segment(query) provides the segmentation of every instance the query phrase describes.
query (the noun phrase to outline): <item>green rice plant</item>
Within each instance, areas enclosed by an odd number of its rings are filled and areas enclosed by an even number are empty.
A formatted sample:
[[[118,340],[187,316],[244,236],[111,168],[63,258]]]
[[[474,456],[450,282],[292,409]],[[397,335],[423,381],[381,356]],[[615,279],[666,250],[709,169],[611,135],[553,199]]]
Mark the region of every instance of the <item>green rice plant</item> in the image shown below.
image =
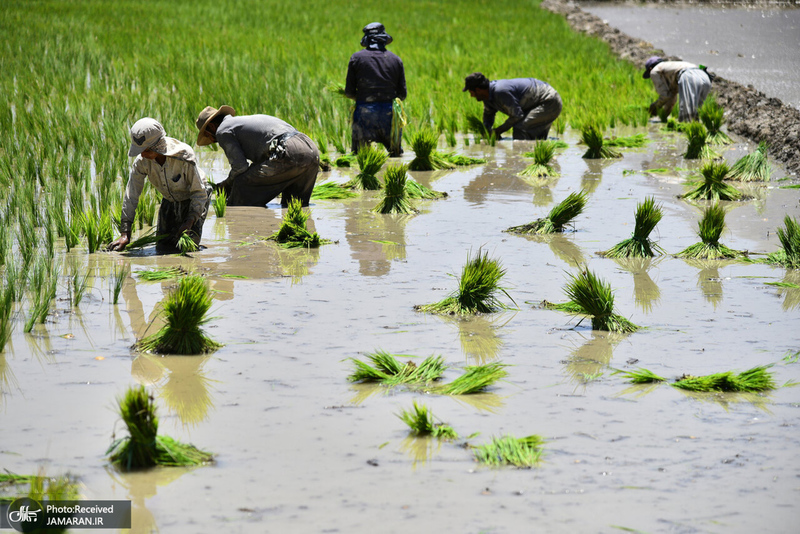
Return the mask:
[[[569,274],[569,281],[564,290],[571,302],[580,306],[583,310],[583,314],[591,317],[592,329],[622,333],[635,332],[639,327],[623,317],[615,313],[614,304],[614,295],[610,285],[598,277],[591,271],[586,270],[576,275]]]
[[[767,156],[768,146],[763,140],[753,153],[744,156],[736,161],[731,168],[727,179],[741,181],[770,181],[772,170],[771,165]]]
[[[279,230],[272,234],[268,239],[275,241],[284,248],[294,248],[298,247],[311,248],[316,248],[331,241],[322,238],[316,233],[311,233],[305,226],[310,215],[303,211],[300,199],[291,199]]]
[[[223,188],[219,188],[215,193],[215,196],[213,202],[213,207],[217,218],[224,218],[227,205],[227,194]]]
[[[150,282],[176,279],[191,274],[185,268],[178,266],[162,270],[156,269],[138,272],[138,275],[141,280]]]
[[[113,274],[111,276],[110,291],[113,305],[118,304],[120,294],[125,281],[130,273],[130,264],[125,264],[121,266],[117,265],[114,266]]]
[[[685,159],[712,159],[720,156],[709,146],[708,136],[708,132],[703,124],[693,121],[685,125],[683,130],[687,138],[687,147],[686,151],[683,155]]]
[[[488,161],[484,158],[471,157],[458,154],[452,152],[441,154],[442,159],[456,166],[467,166],[472,165],[483,164]]]
[[[376,190],[380,189],[380,182],[376,175],[387,160],[389,156],[383,146],[373,143],[362,145],[359,150],[357,156],[360,171],[352,181],[348,182],[347,186],[365,190]]]
[[[726,145],[731,143],[732,141],[728,135],[721,131],[722,126],[724,123],[724,109],[720,106],[714,93],[711,93],[704,101],[697,112],[700,120],[708,131],[707,142],[713,145]]]
[[[80,216],[75,216],[71,214],[69,220],[69,225],[65,232],[65,246],[68,252],[79,244],[83,229],[82,221]]]
[[[120,413],[128,431],[128,436],[114,440],[106,453],[112,463],[119,468],[128,471],[157,466],[195,466],[213,462],[213,454],[198,449],[192,445],[181,443],[169,437],[158,435],[158,421],[153,397],[148,394],[142,385],[137,388],[129,388],[124,397],[117,400]]]
[[[353,166],[353,164],[357,162],[356,156],[351,154],[344,154],[337,157],[332,163],[337,167],[343,167],[348,168]]]
[[[138,250],[150,245],[157,243],[163,239],[168,238],[169,234],[156,235],[156,227],[151,227],[137,239],[131,242],[125,247],[125,251]]]
[[[88,287],[88,279],[90,272],[88,270],[81,275],[76,269],[71,278],[72,295],[71,293],[72,307],[78,307]]]
[[[373,353],[367,353],[366,355],[370,363],[351,358],[355,368],[352,374],[347,377],[350,382],[380,382],[386,385],[393,386],[401,384],[424,384],[440,379],[447,368],[441,356],[430,356],[418,365],[411,360],[402,364],[395,355],[380,350]]]
[[[534,222],[519,226],[509,228],[505,231],[510,233],[527,234],[550,234],[564,231],[566,225],[570,224],[572,220],[583,212],[587,201],[587,193],[583,190],[571,193],[562,201],[552,208],[547,217],[538,219]]]
[[[479,249],[475,257],[468,257],[467,262],[462,270],[458,289],[442,301],[432,304],[414,306],[419,311],[435,314],[449,315],[470,315],[480,313],[490,313],[509,308],[498,299],[498,294],[501,293],[510,299],[508,293],[499,284],[505,272],[498,260],[489,259],[488,253]]]
[[[679,132],[685,132],[686,128],[689,123],[685,123],[679,122],[676,118],[672,117],[668,117],[666,121],[661,122],[666,122],[665,127],[662,129],[666,131]]]
[[[635,148],[647,146],[650,142],[645,133],[640,133],[630,136],[624,136],[614,137],[604,140],[604,146],[626,148]]]
[[[186,256],[190,253],[199,250],[199,246],[190,235],[192,233],[190,229],[189,231],[184,231],[180,236],[177,241],[177,247],[180,252],[181,256]]]
[[[647,369],[639,368],[631,371],[627,371],[618,369],[614,370],[613,374],[621,374],[630,380],[630,382],[634,384],[647,384],[658,383],[667,381],[667,379],[659,376]]]
[[[433,415],[427,406],[423,405],[418,405],[415,400],[413,403],[413,410],[404,410],[396,416],[401,419],[410,428],[412,433],[418,435],[431,435],[436,438],[448,440],[458,439],[458,434],[451,426],[435,422]]]
[[[89,210],[85,210],[80,217],[82,229],[87,241],[87,246],[89,253],[93,253],[97,251],[101,245],[100,236],[100,219],[94,211]]]
[[[475,134],[479,135],[482,139],[486,141],[487,145],[492,146],[496,146],[496,134],[487,130],[481,118],[474,114],[468,114],[466,117],[466,130]]]
[[[444,198],[449,195],[445,192],[441,192],[433,190],[417,182],[410,177],[406,181],[406,192],[409,199],[437,199]]]
[[[559,311],[576,315],[585,315],[586,313],[583,307],[579,304],[575,302],[571,301],[560,303],[553,303],[546,300],[541,302],[541,306],[546,309],[551,310]]]
[[[15,325],[12,314],[14,307],[14,291],[7,286],[0,288],[0,353],[2,353],[6,345],[10,339],[14,329]]]
[[[764,262],[779,265],[789,269],[800,269],[800,225],[797,220],[786,215],[784,219],[784,227],[776,230],[783,249],[776,252],[768,254]]]
[[[581,137],[582,141],[588,148],[582,157],[585,159],[606,159],[621,158],[622,154],[606,145],[601,130],[597,124],[590,122],[581,127]]]
[[[436,149],[438,142],[439,134],[429,129],[422,129],[411,135],[410,140],[411,147],[415,154],[415,157],[408,166],[409,170],[424,171],[455,168],[455,164],[451,163],[440,154]]]
[[[39,246],[39,237],[34,226],[32,221],[20,214],[17,237],[18,250],[22,258],[24,267],[30,265],[34,259]]]
[[[699,228],[698,235],[702,241],[693,245],[676,254],[677,257],[703,259],[718,259],[735,258],[743,255],[743,253],[729,248],[719,242],[720,237],[726,226],[725,221],[726,211],[717,203],[706,208],[701,219],[698,224]]]
[[[544,440],[541,436],[533,435],[521,438],[516,438],[510,435],[495,437],[487,444],[475,447],[473,452],[476,460],[484,465],[495,466],[512,465],[518,467],[534,467],[540,463],[543,452],[542,447]]]
[[[681,198],[689,200],[698,199],[720,201],[718,200],[734,201],[741,200],[745,197],[739,190],[723,181],[727,178],[730,171],[730,168],[724,160],[718,161],[708,161],[702,166],[700,171],[701,175],[700,179],[687,181],[687,184],[693,188]]]
[[[207,314],[212,304],[211,294],[205,279],[198,275],[190,275],[180,279],[178,287],[169,294],[162,303],[162,310],[166,323],[158,332],[144,338],[137,343],[137,348],[144,352],[153,352],[163,354],[176,354],[191,355],[211,352],[222,346],[207,336],[201,327],[209,321]]]
[[[417,210],[411,203],[406,189],[408,164],[392,165],[387,167],[384,176],[384,197],[380,202],[372,211],[383,214],[393,213],[408,214],[417,212]]]
[[[434,387],[430,390],[432,393],[444,395],[468,395],[482,392],[487,388],[508,375],[505,369],[508,365],[498,362],[492,362],[487,364],[476,366],[467,366],[463,374],[451,382],[446,384]]]
[[[532,154],[534,162],[528,166],[518,174],[522,176],[549,177],[556,177],[558,175],[550,164],[554,156],[555,150],[555,143],[546,140],[544,141],[537,141],[534,145],[534,150],[523,155]]]
[[[136,211],[136,216],[138,223],[139,229],[142,230],[144,225],[153,226],[158,208],[161,201],[160,195],[150,184],[146,184],[139,198]]]
[[[36,322],[43,324],[48,314],[52,303],[56,296],[58,276],[57,276],[58,266],[53,264],[51,258],[40,256],[35,260],[30,281],[31,301],[28,317],[24,326],[24,332],[29,333]]]
[[[738,374],[730,371],[703,376],[684,375],[670,385],[683,390],[702,392],[718,391],[727,392],[760,392],[774,389],[777,387],[768,369],[772,365],[758,366]]]
[[[325,182],[314,187],[311,197],[312,199],[321,200],[331,200],[351,198],[358,196],[359,194],[345,185],[332,182]]]
[[[633,257],[651,257],[658,253],[664,253],[663,249],[653,241],[649,239],[649,236],[663,216],[663,210],[661,204],[655,204],[655,197],[646,197],[645,201],[638,204],[635,216],[635,227],[632,237],[621,242],[602,254],[608,257],[614,258]]]

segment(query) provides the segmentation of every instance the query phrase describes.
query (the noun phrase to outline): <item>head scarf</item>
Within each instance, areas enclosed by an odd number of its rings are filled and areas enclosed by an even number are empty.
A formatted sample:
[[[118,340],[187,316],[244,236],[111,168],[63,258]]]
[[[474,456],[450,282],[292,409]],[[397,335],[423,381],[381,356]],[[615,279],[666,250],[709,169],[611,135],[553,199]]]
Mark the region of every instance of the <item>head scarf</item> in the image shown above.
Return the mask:
[[[373,50],[385,50],[385,47],[393,41],[393,38],[385,32],[384,26],[378,22],[367,24],[363,29],[364,35],[361,40],[361,46]]]

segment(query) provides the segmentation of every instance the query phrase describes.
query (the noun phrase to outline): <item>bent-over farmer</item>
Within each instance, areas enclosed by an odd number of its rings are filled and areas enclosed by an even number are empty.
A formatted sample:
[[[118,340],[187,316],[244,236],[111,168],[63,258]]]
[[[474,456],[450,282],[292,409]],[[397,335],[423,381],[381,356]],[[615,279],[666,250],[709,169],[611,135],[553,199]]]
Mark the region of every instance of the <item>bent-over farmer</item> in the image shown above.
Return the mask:
[[[533,140],[546,139],[552,124],[562,112],[562,100],[557,91],[548,84],[535,78],[504,79],[491,81],[479,71],[465,77],[465,85],[462,91],[469,91],[470,96],[484,104],[483,123],[488,133],[493,132],[499,139],[503,133],[513,128],[513,140]],[[497,111],[507,114],[508,119],[497,128],[493,128]]]
[[[218,143],[225,153],[231,168],[227,178],[215,186],[217,190],[222,189],[226,192],[229,206],[263,206],[281,194],[281,207],[287,207],[291,198],[299,199],[303,206],[308,206],[319,169],[319,150],[310,138],[279,118],[267,115],[236,116],[235,111],[231,106],[224,105],[217,109],[208,105],[199,115],[196,124],[199,131],[196,145],[203,146]]]
[[[356,101],[353,117],[352,130],[352,152],[357,153],[360,147],[371,142],[383,143],[391,156],[399,156],[402,152],[401,142],[402,134],[401,118],[395,116],[394,105],[395,99],[405,100],[407,93],[403,62],[398,56],[385,49],[393,40],[381,23],[375,22],[364,27],[361,45],[365,49],[352,54],[348,66],[345,89],[345,96]],[[396,126],[393,139],[392,132],[393,118]]]
[[[189,145],[167,136],[162,125],[153,118],[141,118],[130,128],[131,144],[128,157],[135,157],[124,196],[121,216],[120,237],[108,246],[109,250],[124,250],[130,241],[137,206],[146,178],[163,197],[158,216],[157,235],[168,235],[156,244],[157,252],[171,252],[176,250],[178,238],[186,231],[198,246],[201,239],[203,226],[208,210],[210,189],[197,165],[194,152]]]
[[[679,95],[679,121],[686,122],[698,119],[698,111],[710,91],[711,79],[706,71],[694,64],[681,61],[667,61],[660,57],[654,56],[646,60],[643,78],[652,80],[655,89],[660,97],[649,106],[650,115],[656,115],[661,108],[668,113],[672,110]]]

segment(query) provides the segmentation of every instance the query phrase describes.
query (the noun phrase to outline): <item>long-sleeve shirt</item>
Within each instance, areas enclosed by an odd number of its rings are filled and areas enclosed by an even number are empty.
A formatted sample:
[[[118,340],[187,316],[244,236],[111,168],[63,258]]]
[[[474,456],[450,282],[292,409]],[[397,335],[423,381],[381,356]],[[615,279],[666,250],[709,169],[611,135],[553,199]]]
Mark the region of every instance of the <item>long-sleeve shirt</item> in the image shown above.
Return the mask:
[[[163,166],[152,160],[144,158],[140,155],[134,160],[124,196],[121,217],[121,232],[130,233],[135,217],[135,211],[146,180],[167,200],[171,202],[180,202],[191,199],[190,212],[202,218],[208,197],[205,180],[201,172],[197,167],[191,148],[186,144],[185,148],[192,154],[186,160],[168,156]]]
[[[651,71],[650,76],[655,89],[659,96],[655,103],[655,107],[672,110],[678,97],[678,80],[681,74],[684,70],[697,68],[697,65],[691,63],[680,61],[664,61],[657,64]]]
[[[259,164],[267,160],[270,154],[269,142],[281,135],[298,131],[294,127],[282,120],[268,115],[255,115],[233,116],[228,115],[223,119],[216,132],[216,140],[225,153],[231,168],[227,180],[232,179],[248,170],[250,163]]]
[[[502,125],[496,128],[497,133],[502,133],[510,129],[517,123],[524,119],[529,111],[548,99],[555,98],[558,94],[550,85],[534,78],[519,78],[515,79],[495,80],[490,82],[489,97],[484,103],[483,123],[487,130],[491,131],[497,111],[503,112],[508,118]]]
[[[397,98],[405,100],[407,93],[403,62],[398,56],[388,50],[376,50],[364,49],[352,55],[349,62],[346,79],[345,96],[360,102],[390,102]]]

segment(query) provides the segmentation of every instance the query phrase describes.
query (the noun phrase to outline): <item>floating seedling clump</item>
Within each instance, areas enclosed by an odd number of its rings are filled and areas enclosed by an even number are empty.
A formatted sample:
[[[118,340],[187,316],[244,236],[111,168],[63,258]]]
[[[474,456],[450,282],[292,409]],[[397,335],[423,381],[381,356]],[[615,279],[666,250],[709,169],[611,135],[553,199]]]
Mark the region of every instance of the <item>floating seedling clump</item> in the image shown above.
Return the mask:
[[[112,463],[121,469],[128,471],[156,466],[196,466],[211,462],[213,458],[212,454],[198,449],[192,445],[181,443],[169,437],[158,435],[158,420],[153,399],[146,391],[144,386],[128,389],[124,398],[118,399],[120,413],[128,431],[128,437],[118,439],[113,442],[106,453]]]
[[[465,166],[481,164],[488,162],[485,158],[479,158],[466,156],[452,152],[441,154],[441,157],[446,161],[456,166]]]
[[[635,332],[639,327],[627,319],[615,313],[614,306],[614,295],[610,285],[596,276],[593,272],[586,270],[576,275],[569,274],[570,279],[564,290],[571,302],[577,304],[582,310],[582,314],[591,317],[592,329],[600,330],[623,333]]]
[[[554,156],[555,150],[555,143],[546,140],[544,141],[537,141],[534,145],[534,151],[524,154],[526,157],[529,153],[533,157],[534,162],[526,167],[520,174],[522,176],[545,177],[557,177],[558,175],[550,164]]]
[[[403,410],[398,416],[403,422],[407,424],[413,434],[420,435],[431,435],[436,438],[448,440],[458,439],[458,435],[454,429],[450,426],[442,423],[436,423],[432,414],[428,407],[424,405],[419,405],[414,401],[412,410]]]
[[[770,181],[772,170],[767,155],[768,148],[766,143],[762,141],[753,153],[744,156],[735,162],[730,171],[727,179],[741,181]]]
[[[290,200],[286,213],[283,218],[282,223],[278,231],[272,234],[268,239],[276,241],[281,246],[285,248],[294,248],[298,247],[313,248],[319,247],[320,245],[330,243],[330,241],[322,238],[316,233],[312,233],[307,229],[306,224],[309,217],[308,213],[304,212],[300,200],[294,198]]]
[[[697,180],[693,180],[687,183],[695,187],[683,196],[684,199],[690,200],[699,199],[720,201],[718,200],[733,201],[741,200],[745,197],[739,190],[723,181],[729,176],[730,168],[724,160],[718,161],[710,161],[705,163],[700,170],[702,176]]]
[[[676,254],[677,257],[700,259],[719,259],[734,258],[742,255],[742,253],[731,249],[719,242],[720,237],[726,226],[725,221],[725,211],[718,203],[707,207],[704,211],[702,219],[698,223],[699,228],[698,235],[702,241],[693,245]]]
[[[429,129],[423,129],[411,134],[410,143],[415,155],[408,168],[417,171],[425,171],[454,168],[455,164],[451,163],[441,154],[436,149],[438,142],[439,134]]]
[[[713,145],[723,145],[730,144],[731,140],[729,136],[720,130],[724,122],[724,110],[717,101],[716,95],[711,93],[704,101],[698,111],[698,115],[701,121],[707,130],[707,142]]]
[[[184,268],[179,266],[178,266],[160,270],[157,269],[142,271],[137,274],[141,280],[148,281],[161,281],[175,279],[190,274],[190,272]]]
[[[166,324],[156,333],[146,337],[137,343],[137,347],[140,351],[167,354],[191,355],[208,353],[222,346],[207,336],[201,327],[210,320],[206,315],[212,304],[212,299],[206,280],[200,275],[191,275],[183,278],[179,281],[178,287],[169,294],[165,299],[162,306]]]
[[[449,195],[445,192],[441,192],[433,190],[417,182],[409,177],[406,181],[406,191],[409,199],[437,199],[444,198]]]
[[[596,124],[588,123],[583,126],[581,130],[581,135],[582,141],[588,148],[582,157],[585,159],[604,159],[621,158],[622,154],[606,145],[602,133]]]
[[[775,389],[776,385],[768,366],[758,366],[738,374],[730,371],[701,376],[684,375],[669,384],[672,386],[681,389],[698,392],[760,392]],[[624,375],[631,383],[642,384],[666,382],[666,378],[657,375],[646,369],[638,369],[631,371],[618,370],[614,372]]]
[[[451,382],[431,389],[432,393],[444,395],[468,395],[482,392],[487,388],[508,375],[505,369],[508,365],[498,362],[493,362],[488,364],[477,366],[466,366],[464,374]]]
[[[389,158],[388,154],[382,145],[378,145],[373,143],[368,143],[360,147],[356,156],[360,170],[356,177],[347,184],[349,187],[366,190],[377,190],[381,187],[377,174]]]
[[[632,148],[644,147],[650,143],[650,141],[643,132],[629,136],[624,136],[614,137],[604,140],[604,145],[609,147]]]
[[[564,231],[566,226],[576,217],[582,213],[585,207],[587,199],[587,193],[583,190],[569,194],[562,202],[552,208],[547,217],[538,219],[534,222],[519,226],[508,228],[505,232],[523,234],[550,234]]]
[[[411,204],[407,190],[407,165],[404,164],[400,165],[390,165],[386,170],[384,177],[384,197],[379,204],[375,207],[373,211],[384,214],[393,213],[405,214],[416,213],[416,208]]]
[[[414,306],[419,311],[436,314],[444,314],[465,315],[481,313],[490,313],[509,308],[498,299],[497,295],[501,293],[510,298],[505,289],[499,286],[500,281],[505,273],[498,260],[490,259],[487,252],[479,250],[474,258],[468,257],[466,265],[463,267],[458,288],[455,292],[442,301],[432,304]]]
[[[351,198],[358,196],[359,194],[346,185],[339,184],[334,182],[326,182],[315,186],[312,192],[311,198],[318,200],[333,200]]]
[[[371,363],[365,362],[353,358],[349,359],[355,366],[355,370],[347,379],[352,382],[378,382],[391,386],[402,384],[424,384],[440,379],[446,368],[442,356],[430,356],[418,365],[410,360],[404,364],[396,356],[383,351],[365,354]]]
[[[768,254],[765,263],[777,264],[790,269],[800,269],[800,225],[797,220],[786,215],[784,221],[785,227],[777,229],[777,234],[782,246],[782,250]]]
[[[602,254],[608,257],[614,258],[633,257],[651,257],[658,253],[664,253],[663,249],[650,239],[649,236],[663,216],[663,210],[660,204],[656,205],[654,197],[647,197],[644,202],[638,203],[635,218],[635,227],[632,237],[621,242]]]
[[[533,467],[540,463],[543,450],[544,439],[537,435],[532,435],[522,438],[516,438],[510,435],[495,437],[487,444],[474,447],[474,456],[477,461],[486,465],[495,466],[512,465],[518,467]]]

